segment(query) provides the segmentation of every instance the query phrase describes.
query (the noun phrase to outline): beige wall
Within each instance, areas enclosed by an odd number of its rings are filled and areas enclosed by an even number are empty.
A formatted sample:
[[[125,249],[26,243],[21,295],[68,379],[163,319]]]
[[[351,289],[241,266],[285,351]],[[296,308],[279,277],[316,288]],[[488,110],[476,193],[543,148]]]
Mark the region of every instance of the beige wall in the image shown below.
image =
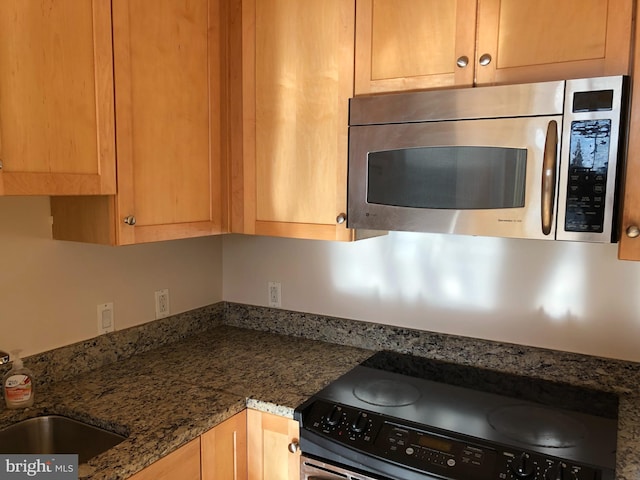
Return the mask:
[[[387,236],[347,244],[230,235],[223,239],[223,295],[225,300],[267,306],[267,281],[274,280],[282,283],[282,308],[460,335],[629,360],[640,361],[640,262],[623,262],[616,259],[617,245],[610,245],[402,233],[393,233]]]
[[[604,356],[640,362],[640,263],[616,261],[616,246],[400,233],[350,244],[230,235],[115,248],[51,240],[49,217],[49,199],[45,197],[0,198],[0,349],[21,349],[28,355],[96,336],[98,303],[114,302],[117,330],[154,320],[154,290],[169,288],[173,314],[224,300],[267,306],[267,281],[281,281],[283,308],[401,326]]]
[[[178,313],[220,301],[222,297],[221,276],[221,238],[213,237],[122,247],[109,247],[51,240],[51,232],[48,197],[0,197],[0,350],[22,349],[25,356],[97,336],[97,304],[114,301],[115,328],[121,329],[155,320],[154,291],[169,288],[171,313]]]

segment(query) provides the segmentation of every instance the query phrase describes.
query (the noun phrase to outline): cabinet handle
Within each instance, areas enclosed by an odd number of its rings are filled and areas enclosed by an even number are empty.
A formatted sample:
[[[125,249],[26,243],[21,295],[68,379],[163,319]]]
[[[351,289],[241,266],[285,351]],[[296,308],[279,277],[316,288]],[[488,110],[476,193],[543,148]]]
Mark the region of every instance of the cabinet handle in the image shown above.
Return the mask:
[[[1,159],[0,161],[0,169],[4,168],[3,167],[3,163]]]
[[[640,229],[639,227],[635,225],[631,225],[626,229],[626,233],[627,237],[632,238],[637,238],[640,234]]]
[[[131,215],[124,217],[124,223],[128,225],[132,226],[136,224],[136,220],[135,216]]]
[[[479,59],[479,64],[482,66],[486,66],[490,64],[492,60],[492,58],[490,54],[484,53]]]
[[[341,224],[345,222],[347,217],[345,213],[340,213],[336,218],[336,222],[339,224]]]
[[[469,62],[469,58],[466,56],[462,56],[457,59],[456,63],[459,68],[463,68],[467,66]]]
[[[290,453],[294,453],[298,452],[299,448],[299,444],[297,440],[295,440],[288,444],[288,450]]]

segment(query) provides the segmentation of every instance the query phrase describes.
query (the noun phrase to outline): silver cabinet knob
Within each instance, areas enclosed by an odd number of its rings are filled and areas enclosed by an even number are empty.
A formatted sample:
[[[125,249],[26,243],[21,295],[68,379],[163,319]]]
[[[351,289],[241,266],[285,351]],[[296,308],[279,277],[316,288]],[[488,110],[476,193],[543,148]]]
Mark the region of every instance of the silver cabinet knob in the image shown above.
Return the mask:
[[[635,225],[631,225],[626,229],[626,233],[627,237],[632,238],[637,238],[640,234],[640,229],[639,227]]]
[[[336,218],[336,222],[339,224],[341,224],[345,222],[347,217],[345,213],[340,213]]]
[[[299,444],[298,441],[295,440],[288,444],[288,449],[290,453],[294,453],[298,452],[299,448]]]
[[[492,60],[492,58],[490,54],[483,54],[479,59],[479,64],[482,66],[486,66],[490,64]]]
[[[136,220],[135,216],[131,215],[124,217],[124,223],[128,225],[132,226],[136,224]]]
[[[462,56],[457,59],[456,63],[459,68],[463,68],[467,66],[469,62],[469,58],[466,56]]]

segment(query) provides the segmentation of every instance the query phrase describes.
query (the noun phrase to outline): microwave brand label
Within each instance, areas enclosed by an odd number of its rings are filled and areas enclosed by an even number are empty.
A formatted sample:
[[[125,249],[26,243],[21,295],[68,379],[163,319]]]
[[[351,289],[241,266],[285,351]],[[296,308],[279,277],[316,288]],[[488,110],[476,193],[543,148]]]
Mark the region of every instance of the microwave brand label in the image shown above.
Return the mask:
[[[505,223],[523,223],[523,220],[519,218],[514,219],[504,218],[498,218],[498,222]]]

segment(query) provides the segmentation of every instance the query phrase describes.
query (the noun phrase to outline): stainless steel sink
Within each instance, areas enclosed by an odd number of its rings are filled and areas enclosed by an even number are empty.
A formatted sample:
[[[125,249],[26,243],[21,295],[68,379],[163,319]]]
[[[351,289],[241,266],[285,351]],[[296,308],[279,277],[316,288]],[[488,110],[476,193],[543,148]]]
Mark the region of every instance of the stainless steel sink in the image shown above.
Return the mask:
[[[0,453],[7,454],[79,454],[79,463],[84,463],[93,457],[109,449],[123,441],[127,437],[65,417],[56,415],[47,415],[24,420],[0,430]]]

